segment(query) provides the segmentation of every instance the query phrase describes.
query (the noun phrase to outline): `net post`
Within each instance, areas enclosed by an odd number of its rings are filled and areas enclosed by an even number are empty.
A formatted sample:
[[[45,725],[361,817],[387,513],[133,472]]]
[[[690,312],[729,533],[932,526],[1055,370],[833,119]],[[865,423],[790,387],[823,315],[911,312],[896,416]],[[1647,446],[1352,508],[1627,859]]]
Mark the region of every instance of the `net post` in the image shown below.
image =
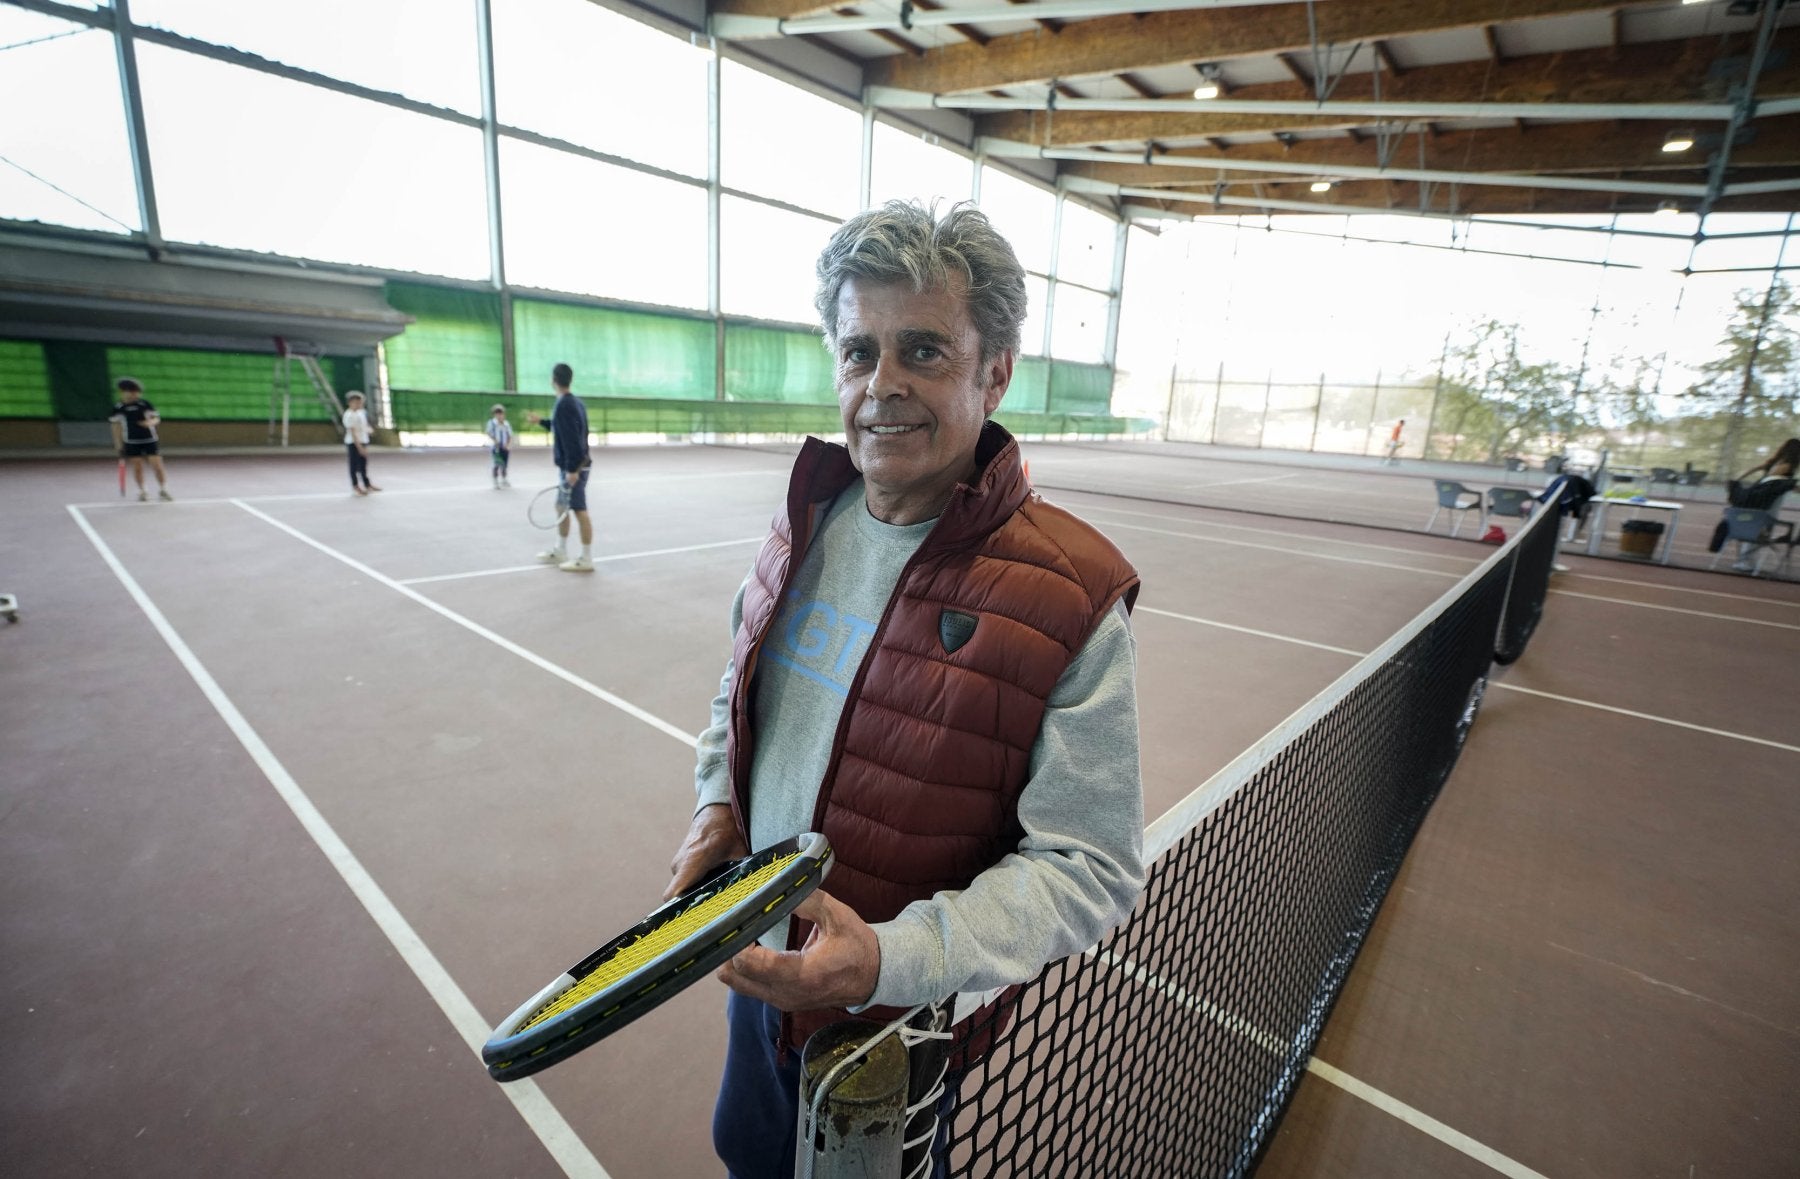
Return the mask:
[[[851,1019],[828,1025],[810,1037],[802,1050],[794,1175],[798,1179],[900,1179],[909,1089],[908,1055],[898,1033],[901,1022],[882,1027]]]

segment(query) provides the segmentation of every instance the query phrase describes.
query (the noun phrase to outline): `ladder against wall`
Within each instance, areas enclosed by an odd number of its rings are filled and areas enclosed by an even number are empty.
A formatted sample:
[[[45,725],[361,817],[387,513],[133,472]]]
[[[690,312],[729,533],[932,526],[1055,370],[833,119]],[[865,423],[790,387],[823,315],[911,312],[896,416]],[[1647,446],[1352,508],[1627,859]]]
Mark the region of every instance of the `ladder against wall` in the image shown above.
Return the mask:
[[[333,423],[341,422],[344,412],[343,405],[320,364],[321,352],[294,344],[281,337],[274,337],[276,355],[271,394],[269,428],[269,444],[288,445],[295,382],[294,369],[299,368],[301,377]],[[308,389],[301,389],[300,396],[304,399]]]

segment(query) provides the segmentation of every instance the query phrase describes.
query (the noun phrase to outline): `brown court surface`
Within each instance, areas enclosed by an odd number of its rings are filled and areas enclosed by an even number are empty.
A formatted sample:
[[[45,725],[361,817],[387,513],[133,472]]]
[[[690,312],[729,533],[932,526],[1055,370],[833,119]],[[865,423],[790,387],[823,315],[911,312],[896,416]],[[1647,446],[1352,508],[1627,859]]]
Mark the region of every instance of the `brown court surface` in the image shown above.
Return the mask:
[[[585,578],[536,567],[523,505],[539,481],[521,464],[511,492],[491,490],[476,452],[376,455],[380,496],[351,498],[336,457],[171,458],[175,504],[118,502],[109,462],[15,462],[0,466],[0,590],[19,595],[22,621],[0,629],[5,774],[0,785],[0,1031],[21,1059],[0,1100],[8,1173],[52,1175],[609,1175],[622,1179],[716,1175],[706,1130],[722,1047],[721,989],[711,980],[540,1079],[547,1104],[521,1114],[464,1043],[559,969],[654,904],[691,806],[692,748],[728,650],[727,609],[783,484],[785,456],[772,448],[668,447],[602,449],[593,487],[599,571]],[[1531,649],[1496,679],[1461,762],[1413,848],[1259,1174],[1266,1176],[1788,1176],[1800,1160],[1799,746],[1790,670],[1800,658],[1800,590],[1791,584],[1567,557]],[[1093,448],[1030,445],[1033,474],[1049,493],[1108,531],[1145,575],[1137,619],[1148,814],[1165,810],[1441,594],[1491,550],[1464,540],[1187,507],[1161,460],[1132,459],[1130,498],[1099,495]],[[1321,471],[1272,480],[1263,490],[1308,482],[1420,497],[1383,473]],[[161,633],[119,574],[167,621]],[[1234,456],[1220,469],[1263,475]]]

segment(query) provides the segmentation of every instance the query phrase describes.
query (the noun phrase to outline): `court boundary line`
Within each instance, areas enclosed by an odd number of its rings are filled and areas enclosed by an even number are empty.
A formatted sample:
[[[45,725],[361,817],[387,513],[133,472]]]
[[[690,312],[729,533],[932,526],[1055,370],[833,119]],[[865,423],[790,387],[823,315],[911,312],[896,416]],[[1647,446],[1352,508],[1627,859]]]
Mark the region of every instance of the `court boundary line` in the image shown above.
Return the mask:
[[[1465,574],[1460,572],[1429,569],[1363,558],[1311,551],[1301,548],[1272,545],[1221,537],[1204,536],[1143,525],[1114,523],[1113,527],[1184,538],[1207,543],[1269,551],[1295,558],[1321,560],[1370,566],[1426,575],[1460,580]],[[1204,522],[1196,522],[1204,528]]]
[[[592,557],[594,564],[710,550],[761,542],[767,538],[763,534],[753,537],[740,539]],[[476,571],[411,578],[395,579],[398,584],[408,586],[555,568],[550,562],[539,562],[531,565],[523,565]]]
[[[652,713],[605,689],[390,577],[240,500],[233,500],[234,504],[247,513],[290,535],[305,544],[414,601],[461,627],[538,667],[585,693],[693,748],[697,747],[698,739]]]
[[[1493,679],[1490,675],[1489,689],[1513,691],[1652,722],[1796,753],[1800,753],[1800,746],[1598,702],[1591,700],[1562,695]],[[1272,632],[1260,631],[1223,622],[1139,605],[1135,612],[1147,612],[1209,627],[1253,635],[1288,644],[1336,652],[1359,658],[1367,657],[1363,653]]]
[[[208,670],[79,509],[68,504],[69,513],[208,702],[414,976],[478,1061],[490,1027],[458,984]],[[573,1179],[611,1179],[605,1169],[536,1083],[528,1079],[498,1087],[563,1172]]]
[[[1354,548],[1368,549],[1380,552],[1401,553],[1464,563],[1470,566],[1478,565],[1487,558],[1448,553],[1436,553],[1421,549],[1356,541],[1273,528],[1263,528],[1208,520],[1192,519],[1173,514],[1142,511],[1101,505],[1083,508],[1083,512],[1099,512],[1142,517],[1170,522],[1274,536],[1312,540]],[[1413,533],[1390,529],[1403,535],[1425,536],[1437,540],[1454,540],[1464,544],[1459,539],[1432,533]],[[1291,517],[1277,517],[1292,520],[1297,524],[1324,523],[1334,527],[1339,526],[1336,522],[1309,521]]]
[[[1684,614],[1711,619],[1737,623],[1800,631],[1800,624],[1777,622],[1667,605],[1578,592],[1569,590],[1551,589],[1549,593],[1582,599]]]
[[[1313,1056],[1308,1059],[1307,1072],[1359,1099],[1416,1130],[1512,1179],[1548,1179],[1543,1174],[1526,1166],[1419,1110]]]
[[[1775,598],[1682,586],[1668,585],[1633,579],[1617,578],[1576,570],[1572,570],[1567,576],[1668,591],[1727,598],[1793,609],[1800,609],[1800,601],[1786,601]],[[1709,572],[1705,570],[1687,569],[1688,572]]]

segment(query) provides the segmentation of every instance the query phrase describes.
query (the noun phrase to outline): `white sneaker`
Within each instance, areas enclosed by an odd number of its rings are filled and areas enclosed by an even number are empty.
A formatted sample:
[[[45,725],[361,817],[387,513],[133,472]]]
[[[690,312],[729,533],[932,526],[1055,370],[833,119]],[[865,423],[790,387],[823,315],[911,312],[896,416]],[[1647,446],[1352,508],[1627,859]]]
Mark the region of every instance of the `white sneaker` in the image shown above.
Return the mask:
[[[591,558],[584,556],[577,556],[561,563],[559,567],[562,571],[573,572],[591,572],[594,568]]]
[[[140,490],[137,498],[139,502],[148,502],[148,495],[146,491]]]
[[[1753,572],[1755,567],[1751,562],[1744,560],[1735,561],[1731,567],[1734,571],[1743,572]]]
[[[1552,572],[1557,573],[1567,573],[1571,571],[1571,567],[1565,564],[1559,563],[1553,563],[1552,568]]]
[[[173,502],[174,497],[165,489],[159,489],[159,499],[166,502]]]
[[[553,549],[540,552],[536,555],[536,560],[541,563],[559,565],[568,559],[566,553],[561,550]]]
[[[503,476],[500,481],[503,488],[510,489],[510,481],[507,477]]]

